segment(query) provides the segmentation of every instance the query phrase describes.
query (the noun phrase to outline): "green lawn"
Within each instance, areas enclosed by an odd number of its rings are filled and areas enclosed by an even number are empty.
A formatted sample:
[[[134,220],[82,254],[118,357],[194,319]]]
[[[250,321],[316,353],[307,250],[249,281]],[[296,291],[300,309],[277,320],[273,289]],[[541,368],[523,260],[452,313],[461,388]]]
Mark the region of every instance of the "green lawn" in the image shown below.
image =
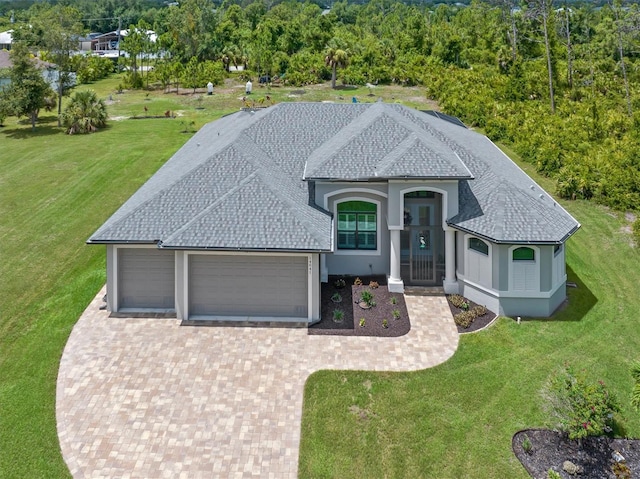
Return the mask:
[[[463,338],[458,352],[449,362],[432,370],[408,374],[319,372],[307,382],[300,467],[302,477],[525,477],[509,450],[510,436],[519,428],[544,424],[537,391],[551,369],[567,360],[589,368],[612,385],[621,398],[627,432],[637,436],[640,422],[627,404],[632,382],[626,368],[637,353],[640,334],[634,324],[637,253],[629,245],[629,236],[621,232],[622,218],[586,202],[568,205],[584,226],[567,247],[571,279],[580,283],[578,290],[572,290],[571,306],[551,322],[526,322],[519,326],[506,319],[487,332]],[[0,478],[69,477],[59,451],[55,423],[55,387],[58,365],[67,337],[80,314],[104,283],[104,248],[83,244],[92,232],[192,135],[181,133],[241,107],[242,82],[218,89],[213,97],[139,92],[114,93],[122,79],[116,77],[88,86],[110,101],[109,115],[123,120],[110,122],[108,129],[89,136],[66,136],[57,128],[54,115],[44,113],[35,133],[12,117],[0,133]],[[270,94],[275,101],[309,100],[374,101],[377,97],[421,108],[429,108],[419,90],[384,87],[335,92],[323,87],[307,87],[305,95],[290,97],[293,89],[256,87],[252,99]],[[347,410],[354,403],[375,413],[368,421],[357,420]],[[168,110],[180,115],[174,119],[126,120],[129,116],[141,115],[158,115]],[[362,385],[367,379],[373,383],[370,392]]]

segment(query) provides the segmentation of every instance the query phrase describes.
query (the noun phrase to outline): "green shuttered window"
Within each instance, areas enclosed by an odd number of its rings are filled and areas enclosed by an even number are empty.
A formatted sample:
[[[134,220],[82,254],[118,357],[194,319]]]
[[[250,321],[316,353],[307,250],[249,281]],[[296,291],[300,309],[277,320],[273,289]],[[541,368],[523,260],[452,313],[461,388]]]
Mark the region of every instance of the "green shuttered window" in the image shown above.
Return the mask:
[[[376,204],[363,201],[350,201],[338,203],[338,249],[347,249],[373,250],[377,249],[377,208]]]

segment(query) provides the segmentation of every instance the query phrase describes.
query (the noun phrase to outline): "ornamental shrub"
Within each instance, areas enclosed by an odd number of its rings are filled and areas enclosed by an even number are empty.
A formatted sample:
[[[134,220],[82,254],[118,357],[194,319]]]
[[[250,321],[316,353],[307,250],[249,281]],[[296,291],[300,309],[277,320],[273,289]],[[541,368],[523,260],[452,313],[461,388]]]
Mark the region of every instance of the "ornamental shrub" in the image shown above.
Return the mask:
[[[454,294],[449,296],[449,300],[454,307],[461,308],[463,304],[467,303],[467,302],[463,296],[456,294]]]
[[[571,440],[578,440],[590,436],[597,436],[611,432],[614,421],[614,414],[620,410],[617,400],[607,388],[604,381],[590,382],[583,372],[576,372],[571,366],[565,366],[550,377],[542,391],[542,396],[545,401],[544,405],[550,417],[556,421],[553,426],[566,433]]]
[[[464,328],[468,328],[476,317],[473,311],[464,311],[459,313],[454,316],[454,322],[458,325]]]

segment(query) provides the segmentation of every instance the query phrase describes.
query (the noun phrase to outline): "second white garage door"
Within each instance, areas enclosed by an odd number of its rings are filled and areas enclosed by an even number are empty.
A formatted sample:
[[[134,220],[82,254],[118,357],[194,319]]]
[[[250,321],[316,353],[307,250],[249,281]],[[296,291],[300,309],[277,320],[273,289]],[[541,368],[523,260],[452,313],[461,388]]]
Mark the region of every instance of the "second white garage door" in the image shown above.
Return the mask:
[[[308,318],[308,293],[307,268],[308,260],[306,256],[258,256],[242,255],[232,256],[191,254],[189,258],[189,317],[235,316],[279,317]]]

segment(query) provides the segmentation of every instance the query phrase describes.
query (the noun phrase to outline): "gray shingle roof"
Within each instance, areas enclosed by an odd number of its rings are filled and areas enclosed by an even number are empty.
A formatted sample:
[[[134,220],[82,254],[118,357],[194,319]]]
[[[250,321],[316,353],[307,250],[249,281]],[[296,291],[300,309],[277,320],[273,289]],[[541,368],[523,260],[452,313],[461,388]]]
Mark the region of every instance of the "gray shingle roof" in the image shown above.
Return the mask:
[[[564,240],[580,226],[576,221],[484,136],[438,118],[398,105],[364,104],[288,103],[253,112],[238,112],[204,126],[88,240],[92,243],[121,243],[136,242],[155,243],[168,248],[331,251],[332,221],[329,214],[309,202],[309,184],[303,179],[326,178],[336,180],[380,180],[406,177],[460,179],[460,213],[447,221],[450,225],[496,241],[515,242],[556,242]]]

